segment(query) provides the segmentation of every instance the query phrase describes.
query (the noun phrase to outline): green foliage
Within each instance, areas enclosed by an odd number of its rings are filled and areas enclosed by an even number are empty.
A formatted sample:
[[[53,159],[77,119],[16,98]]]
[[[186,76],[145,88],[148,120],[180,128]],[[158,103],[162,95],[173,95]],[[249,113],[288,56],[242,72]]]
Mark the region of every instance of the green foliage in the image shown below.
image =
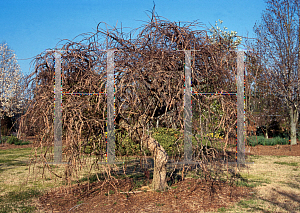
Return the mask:
[[[2,143],[6,143],[8,138],[10,137],[8,136],[1,136],[1,141],[0,142]]]
[[[153,138],[158,141],[161,146],[163,147],[169,156],[176,156],[181,154],[179,153],[183,153],[184,146],[183,145],[183,134],[178,131],[178,130],[163,128],[154,128],[152,134]],[[193,141],[194,143],[196,142],[194,141]]]
[[[159,142],[161,146],[162,145],[169,156],[179,156],[183,154],[184,152],[184,137],[183,133],[178,130],[163,128],[157,128],[153,129],[152,134],[153,138]],[[195,137],[192,137],[192,145],[195,146],[198,144],[198,140],[201,144],[210,146],[212,145],[211,141],[218,137],[219,138],[221,137],[219,133],[215,133],[217,134],[211,134],[215,137],[214,138],[210,137],[210,135],[202,137],[202,139],[200,135],[196,135]]]
[[[129,134],[126,132],[117,132],[116,135],[116,152],[117,154],[122,156],[127,155],[135,155],[141,152],[141,149],[140,144],[135,142],[131,140]],[[147,150],[146,149],[146,154],[150,154],[151,153]]]
[[[85,142],[83,146],[83,152],[86,154],[91,154],[93,151],[96,154],[101,153],[105,153],[106,147],[103,141],[102,143],[100,142],[105,140],[102,140],[102,135],[97,135],[99,136],[94,136],[90,137],[86,144]]]
[[[6,142],[6,143],[10,144],[21,145],[27,145],[31,142],[25,141],[23,141],[14,136],[12,136],[5,138]]]
[[[155,128],[148,132],[153,138],[158,141],[160,145],[162,145],[169,156],[181,156],[184,151],[184,137],[183,133],[177,130],[169,128],[158,127],[160,128]],[[143,150],[140,143],[134,142],[126,131],[121,131],[117,130],[115,136],[116,147],[115,148],[117,156],[129,156],[145,154],[149,157],[150,153],[149,150]],[[101,151],[102,153],[106,152],[106,147],[104,143],[100,144],[99,145],[99,141],[103,141],[100,136],[95,137],[95,136],[91,137],[87,143],[83,147],[83,152],[87,154],[91,154],[93,152],[97,152]],[[219,138],[222,138],[220,133],[216,133],[214,134],[209,134],[201,138],[201,135],[196,135],[199,141],[204,145],[207,143],[208,146],[211,146],[211,140],[215,140]],[[194,146],[198,143],[195,137],[192,138],[192,143]]]
[[[252,136],[247,138],[247,144],[251,146],[262,145],[271,146],[279,144],[280,145],[284,145],[289,144],[289,140],[288,138],[284,138],[278,137],[266,139],[264,136]]]

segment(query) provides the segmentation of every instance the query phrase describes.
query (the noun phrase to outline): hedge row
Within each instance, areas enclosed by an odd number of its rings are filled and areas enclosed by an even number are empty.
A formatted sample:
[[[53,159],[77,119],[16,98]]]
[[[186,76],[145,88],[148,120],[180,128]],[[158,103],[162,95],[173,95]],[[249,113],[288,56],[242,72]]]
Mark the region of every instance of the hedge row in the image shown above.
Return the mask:
[[[31,142],[27,141],[23,141],[12,135],[13,136],[1,136],[1,141],[0,141],[1,143],[5,143],[19,145],[27,145]]]
[[[289,138],[284,138],[278,137],[270,138],[268,139],[263,136],[251,136],[246,139],[247,140],[247,144],[251,146],[262,145],[272,146],[275,145],[279,144],[280,145],[285,145],[289,144]]]

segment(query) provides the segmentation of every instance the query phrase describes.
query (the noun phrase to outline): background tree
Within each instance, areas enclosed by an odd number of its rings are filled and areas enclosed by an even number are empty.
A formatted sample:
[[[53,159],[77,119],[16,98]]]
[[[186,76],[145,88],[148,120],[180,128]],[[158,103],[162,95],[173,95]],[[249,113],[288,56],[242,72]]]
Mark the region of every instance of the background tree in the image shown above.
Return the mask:
[[[262,20],[260,24],[256,24],[254,28],[257,38],[257,42],[255,46],[255,50],[258,54],[264,67],[264,73],[270,80],[270,88],[275,96],[280,97],[289,108],[291,139],[291,145],[296,144],[296,128],[299,116],[299,103],[300,63],[300,56],[299,51],[300,33],[300,19],[299,0],[270,0],[266,1],[267,7],[262,16]]]
[[[271,86],[271,80],[268,76],[264,74],[264,67],[261,65],[260,58],[255,52],[250,51],[246,53],[247,56],[245,61],[247,69],[246,68],[245,83],[245,109],[246,115],[247,133],[248,135],[256,133],[258,127],[259,127],[258,134],[263,134],[267,139],[269,135],[272,137],[277,136],[284,134],[282,130],[280,132],[276,131],[276,135],[272,127],[276,123],[280,123],[282,128],[286,125],[286,120],[288,115],[287,106],[280,97],[275,94]],[[254,42],[247,42],[248,50],[252,49]],[[272,133],[271,135],[268,133]]]
[[[9,117],[13,117],[15,114],[20,113],[22,107],[23,101],[22,97],[23,91],[21,84],[23,77],[16,59],[16,55],[13,52],[8,46],[7,44],[1,44],[0,47],[0,121],[5,116]],[[0,132],[0,140],[1,138],[1,130]],[[0,130],[1,128],[1,121],[0,123]]]

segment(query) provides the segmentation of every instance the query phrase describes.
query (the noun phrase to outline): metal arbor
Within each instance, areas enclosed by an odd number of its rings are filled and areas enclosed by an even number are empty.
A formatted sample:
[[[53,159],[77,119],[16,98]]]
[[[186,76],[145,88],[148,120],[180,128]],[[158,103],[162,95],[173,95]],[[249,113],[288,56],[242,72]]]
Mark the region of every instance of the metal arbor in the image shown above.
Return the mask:
[[[55,86],[54,93],[55,97],[54,102],[55,107],[54,126],[54,164],[62,164],[62,158],[62,95],[75,94],[75,93],[63,93],[62,90],[61,67],[61,50],[55,50]],[[185,56],[185,77],[184,110],[184,160],[183,164],[188,164],[192,163],[192,116],[191,95],[204,94],[206,93],[195,93],[191,91],[191,52],[196,50],[184,50]],[[115,144],[114,121],[114,50],[106,50],[107,54],[107,83],[106,87],[107,103],[107,154],[106,163],[111,164],[115,164]],[[232,93],[237,96],[237,147],[236,151],[237,163],[239,165],[245,165],[245,147],[244,134],[245,130],[244,123],[244,67],[244,51],[238,51],[237,58],[237,93]],[[95,94],[101,95],[106,93],[77,93],[80,95]],[[212,94],[228,95],[228,93],[214,93]]]

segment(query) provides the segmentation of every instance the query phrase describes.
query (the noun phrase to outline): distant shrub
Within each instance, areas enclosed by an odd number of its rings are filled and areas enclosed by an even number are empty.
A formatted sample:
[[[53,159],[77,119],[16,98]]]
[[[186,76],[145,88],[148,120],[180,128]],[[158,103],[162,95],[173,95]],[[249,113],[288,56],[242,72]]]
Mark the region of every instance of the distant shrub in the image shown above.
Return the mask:
[[[136,143],[130,139],[129,135],[127,132],[121,133],[123,132],[118,132],[116,135],[116,150],[118,153],[119,154],[123,156],[126,155],[135,155],[139,153],[140,153],[141,148],[139,143]],[[146,154],[150,154],[151,153],[147,151]]]
[[[276,137],[267,139],[263,136],[250,136],[252,137],[248,137],[247,140],[248,145],[252,146],[261,145],[265,145],[269,146],[278,145],[276,144],[284,145],[289,144],[289,139],[287,138]]]
[[[6,143],[8,138],[10,137],[8,136],[1,136],[1,138],[0,142],[2,143]]]
[[[7,140],[6,142],[9,144],[13,144],[17,145],[21,143],[20,142],[19,139],[14,136],[10,136]]]
[[[285,145],[289,144],[289,138],[288,137],[286,138],[276,137],[272,139],[277,142],[276,143],[276,144]]]
[[[9,136],[6,141],[6,143],[10,144],[21,145],[27,145],[31,142],[25,141],[23,141],[12,135],[13,136]]]

